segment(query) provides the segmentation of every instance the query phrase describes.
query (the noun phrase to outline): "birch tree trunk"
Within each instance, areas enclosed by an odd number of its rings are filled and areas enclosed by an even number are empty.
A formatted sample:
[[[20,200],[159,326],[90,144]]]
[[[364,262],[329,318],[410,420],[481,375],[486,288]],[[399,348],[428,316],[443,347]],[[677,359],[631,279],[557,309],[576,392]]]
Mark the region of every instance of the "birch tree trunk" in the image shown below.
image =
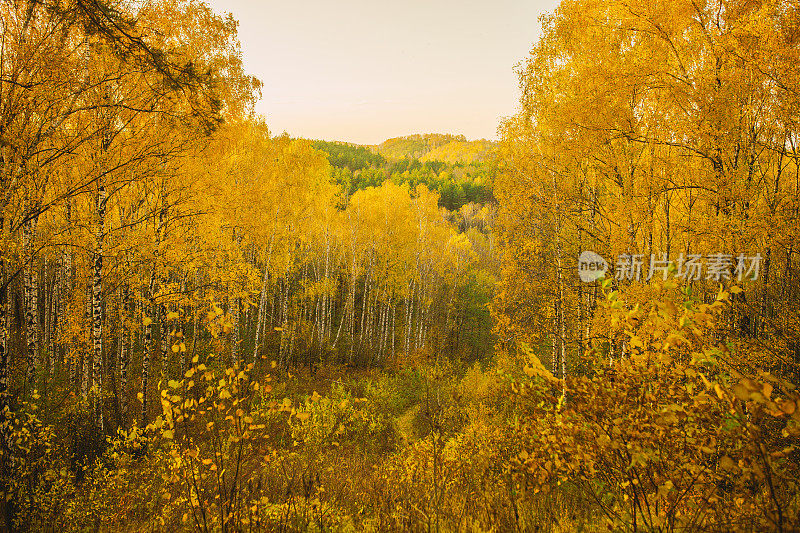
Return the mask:
[[[322,320],[321,343],[328,340],[330,326],[328,318],[329,318],[329,304],[328,283],[330,272],[330,250],[331,246],[327,230],[326,233],[326,241],[325,266],[323,279],[324,287],[325,287],[322,300]]]
[[[88,346],[91,342],[92,303],[92,292],[93,286],[91,278],[85,288],[85,315],[84,319],[89,333],[89,339],[82,353],[81,388],[81,395],[84,402],[88,400],[89,392],[91,357],[90,351]],[[83,338],[86,342],[86,337]]]
[[[131,313],[130,304],[130,289],[128,283],[123,283],[121,290],[121,311],[120,336],[119,341],[120,345],[119,358],[120,388],[119,392],[120,400],[120,409],[123,421],[127,421],[128,407],[128,363],[129,321]]]
[[[158,320],[160,335],[160,346],[161,364],[160,373],[162,380],[166,381],[168,377],[168,367],[171,342],[170,335],[170,326],[167,321],[168,311],[168,307],[162,303],[159,307],[158,316]]]
[[[565,305],[562,256],[563,254],[561,238],[562,225],[558,208],[556,208],[556,226],[555,230],[556,248],[557,288],[558,292],[557,303],[558,303],[556,319],[558,324],[559,350],[562,384],[562,398],[566,401],[566,354],[565,350],[566,336],[566,330],[564,310]],[[553,176],[553,194],[555,200],[556,190],[556,185],[555,176]]]
[[[8,302],[8,294],[6,282],[6,267],[4,250],[0,250],[0,412],[2,412],[6,404],[6,398],[9,381],[9,363],[8,346],[9,320],[10,316]],[[4,232],[4,217],[0,216],[0,239],[2,239]],[[5,444],[6,440],[1,440],[0,445]],[[0,437],[6,438],[4,432]],[[0,425],[1,428],[6,426]]]
[[[74,286],[73,264],[74,264],[72,248],[63,253],[62,258],[63,263],[62,267],[63,271],[62,280],[61,294],[59,298],[59,308],[58,312],[59,318],[58,325],[61,348],[62,366],[69,366],[70,385],[75,387],[75,372],[74,357],[66,362],[67,352],[66,346],[63,345],[64,341],[64,335],[67,324],[66,307],[67,299],[71,297]],[[71,200],[67,200],[65,211],[65,219],[67,227],[67,233],[71,242],[72,230],[72,204]]]
[[[261,340],[261,335],[264,325],[265,314],[266,308],[267,292],[269,280],[269,270],[275,235],[274,229],[271,235],[266,259],[265,260],[264,272],[260,294],[258,317],[256,324],[255,339],[253,357],[254,363],[258,358]]]
[[[355,301],[357,278],[356,270],[358,263],[355,253],[355,247],[351,246],[352,258],[350,274],[350,282],[344,314],[343,320],[347,327],[346,332],[349,342],[349,361],[352,362],[353,354],[353,346],[355,315]],[[333,344],[334,348],[338,341],[340,333],[342,329],[342,322],[340,322],[339,332],[337,332],[337,336]]]
[[[369,309],[369,301],[372,271],[373,262],[374,258],[373,254],[370,254],[370,260],[369,267],[365,270],[364,288],[362,300],[362,310],[360,323],[359,340],[359,348],[360,348],[364,340],[365,331],[367,327],[367,320]]]
[[[38,217],[34,216],[23,225],[23,245],[26,263],[24,269],[24,291],[25,313],[27,356],[26,383],[33,388],[37,369],[39,365],[39,332],[38,309],[38,273],[34,267],[32,244],[35,239]]]
[[[407,356],[410,352],[411,348],[411,340],[413,320],[413,306],[416,289],[416,285],[413,279],[409,283],[409,295],[406,304],[406,331],[404,347],[404,351]]]
[[[148,293],[149,305],[148,312],[149,316],[145,319],[145,326],[142,367],[142,407],[140,424],[143,428],[147,423],[147,416],[150,356],[152,348],[152,332],[153,320],[158,311],[158,309],[155,299],[159,266],[159,252],[166,215],[166,208],[162,207],[159,214],[159,223],[156,232],[156,239],[153,266],[149,283]]]
[[[393,361],[394,362],[396,358],[395,347],[396,329],[395,324],[396,326],[396,312],[390,309],[391,315],[391,353]]]
[[[240,307],[240,297],[234,297],[231,304],[232,308],[233,328],[231,339],[231,362],[234,366],[238,361],[238,351],[240,327],[240,320],[241,316]]]
[[[105,221],[107,197],[105,188],[101,182],[98,186],[96,209],[97,223],[97,239],[94,257],[92,292],[92,333],[94,366],[92,384],[95,396],[95,420],[99,428],[103,427],[102,397],[103,375],[102,355],[103,351],[103,311],[102,307],[103,289],[103,248],[105,236]]]
[[[60,301],[63,295],[62,287],[63,283],[63,269],[60,261],[52,263],[53,277],[50,294],[50,303],[48,306],[48,322],[47,326],[48,336],[48,373],[50,382],[52,382],[55,376],[56,354],[56,341],[61,305]]]
[[[45,257],[43,262],[42,279],[42,291],[44,303],[43,308],[43,314],[44,318],[43,325],[43,341],[42,345],[47,355],[45,363],[48,377],[45,381],[49,383],[50,365],[52,358],[51,333],[51,314],[54,294],[53,287],[55,281],[55,277],[52,272],[53,268],[49,258]]]
[[[765,325],[767,320],[768,310],[768,305],[767,291],[770,274],[771,258],[771,248],[767,248],[765,255],[764,261],[759,308],[756,333],[756,338],[763,338],[766,331]]]
[[[558,346],[559,346],[558,339],[558,319],[559,313],[557,300],[553,304],[552,336],[551,366],[552,373],[554,377],[558,377],[558,353],[559,355]]]
[[[10,448],[11,440],[11,426],[6,423],[6,408],[8,404],[8,389],[10,377],[10,359],[8,351],[8,337],[10,329],[10,317],[9,292],[7,288],[5,253],[4,249],[0,248],[0,450],[4,451],[0,456],[0,474],[5,480],[11,469],[11,461],[10,454],[4,452]],[[4,240],[4,217],[0,213],[0,241]],[[7,502],[2,502],[0,505],[7,515]]]
[[[119,411],[121,420],[123,425],[127,424],[128,406],[128,373],[129,357],[128,346],[130,334],[130,326],[129,321],[132,315],[130,292],[130,286],[127,280],[123,280],[120,286],[120,292],[119,296],[120,300],[119,311],[120,318],[118,367],[119,373]],[[121,231],[122,241],[125,237],[125,209],[120,207]],[[125,261],[126,268],[130,268],[130,264],[126,256]]]

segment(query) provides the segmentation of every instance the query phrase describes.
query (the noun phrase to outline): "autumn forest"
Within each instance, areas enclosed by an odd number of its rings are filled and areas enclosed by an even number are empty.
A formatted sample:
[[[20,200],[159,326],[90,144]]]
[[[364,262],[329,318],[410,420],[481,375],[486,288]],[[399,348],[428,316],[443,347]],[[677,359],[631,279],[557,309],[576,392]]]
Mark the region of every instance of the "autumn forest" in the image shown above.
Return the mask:
[[[370,145],[275,133],[255,108],[265,85],[245,70],[236,19],[197,0],[0,0],[0,531],[192,531],[661,532],[800,531],[800,6],[787,0],[566,0],[540,19],[541,34],[525,58],[506,58],[519,79],[517,113],[497,121],[498,140],[470,139],[458,133],[412,133]]]

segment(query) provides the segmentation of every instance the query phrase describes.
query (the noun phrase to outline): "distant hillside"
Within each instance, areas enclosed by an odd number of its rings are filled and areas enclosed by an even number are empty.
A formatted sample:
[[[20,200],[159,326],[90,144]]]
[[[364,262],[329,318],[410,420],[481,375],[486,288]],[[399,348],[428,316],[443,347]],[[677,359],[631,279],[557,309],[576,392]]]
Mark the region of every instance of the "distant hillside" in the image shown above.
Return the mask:
[[[329,162],[333,167],[342,168],[346,168],[352,171],[361,170],[367,168],[375,168],[384,166],[387,162],[385,157],[375,151],[373,146],[367,147],[344,142],[332,141],[321,141],[312,141],[312,146],[317,149],[327,153]]]
[[[418,134],[389,139],[378,145],[364,146],[344,142],[312,141],[313,147],[326,153],[332,168],[332,177],[349,196],[359,189],[380,186],[386,179],[413,187],[424,185],[440,194],[439,205],[451,210],[458,209],[466,203],[484,204],[493,200],[492,188],[497,169],[492,154],[496,148],[496,143],[484,140],[469,141],[462,135],[432,134]]]
[[[437,147],[429,151],[419,158],[421,162],[432,161],[440,161],[451,164],[460,163],[471,163],[487,161],[496,149],[497,143],[485,140],[478,140],[474,141],[452,141],[448,143]]]
[[[375,149],[376,152],[389,159],[420,158],[432,150],[439,147],[454,141],[466,142],[466,138],[462,135],[438,134],[416,134],[406,136],[391,138],[378,145]]]
[[[418,159],[422,161],[441,161],[453,164],[458,162],[467,163],[486,160],[490,152],[496,147],[496,143],[484,140],[468,141],[464,135],[432,134],[416,134],[388,139],[379,145],[370,148],[375,152],[390,160],[411,159]]]

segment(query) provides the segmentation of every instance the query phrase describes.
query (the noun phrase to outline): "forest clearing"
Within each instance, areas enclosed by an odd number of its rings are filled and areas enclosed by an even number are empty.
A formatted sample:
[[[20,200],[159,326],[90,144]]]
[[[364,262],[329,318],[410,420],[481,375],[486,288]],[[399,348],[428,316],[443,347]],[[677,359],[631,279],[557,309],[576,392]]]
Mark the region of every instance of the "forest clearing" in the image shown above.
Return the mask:
[[[132,531],[721,532],[800,532],[800,4],[784,0],[564,0],[540,19],[541,33],[515,69],[520,91],[515,114],[497,120],[498,139],[469,139],[461,133],[412,133],[369,144],[278,134],[255,108],[268,83],[246,72],[238,21],[199,0],[0,0],[0,532]]]

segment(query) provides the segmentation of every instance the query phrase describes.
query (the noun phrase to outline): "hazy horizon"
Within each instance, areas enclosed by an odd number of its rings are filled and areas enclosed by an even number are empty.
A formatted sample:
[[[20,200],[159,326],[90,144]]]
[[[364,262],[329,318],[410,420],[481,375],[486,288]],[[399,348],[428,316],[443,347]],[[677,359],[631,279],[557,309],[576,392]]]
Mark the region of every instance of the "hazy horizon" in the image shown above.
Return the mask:
[[[491,5],[483,2],[446,0],[428,4],[413,0],[400,7],[388,3],[353,0],[336,4],[313,0],[293,3],[238,0],[208,0],[216,12],[231,12],[238,21],[245,70],[263,81],[262,98],[255,107],[275,135],[285,132],[297,137],[375,145],[387,139],[419,133],[463,134],[469,139],[497,140],[496,131],[501,118],[515,113],[520,95],[514,65],[525,57],[540,34],[539,14],[554,9],[557,0],[525,2],[502,0]]]

